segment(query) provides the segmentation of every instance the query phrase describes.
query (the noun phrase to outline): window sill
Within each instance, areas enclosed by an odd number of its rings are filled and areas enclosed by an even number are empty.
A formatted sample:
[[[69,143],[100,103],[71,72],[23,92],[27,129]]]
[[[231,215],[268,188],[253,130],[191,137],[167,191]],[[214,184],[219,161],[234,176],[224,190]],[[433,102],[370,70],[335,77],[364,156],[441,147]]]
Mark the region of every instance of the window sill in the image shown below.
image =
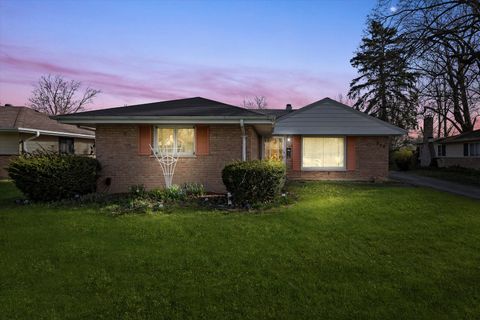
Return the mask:
[[[335,167],[329,168],[325,168],[307,167],[303,167],[302,166],[301,171],[312,171],[329,172],[334,172],[332,171],[338,172],[342,172],[347,171],[347,169],[343,167],[341,168]]]
[[[197,156],[195,155],[178,155],[178,158],[197,158]],[[151,154],[153,155],[148,156],[151,158],[156,158],[155,155]]]

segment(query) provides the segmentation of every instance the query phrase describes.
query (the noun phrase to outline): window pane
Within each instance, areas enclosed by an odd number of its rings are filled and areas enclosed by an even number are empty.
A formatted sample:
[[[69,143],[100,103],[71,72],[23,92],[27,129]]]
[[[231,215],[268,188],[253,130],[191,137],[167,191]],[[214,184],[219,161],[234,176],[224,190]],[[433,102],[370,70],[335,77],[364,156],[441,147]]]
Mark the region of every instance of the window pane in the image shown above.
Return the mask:
[[[274,160],[283,160],[283,137],[271,137],[273,138],[269,138],[265,139],[264,149],[265,151],[265,159]]]
[[[319,138],[303,138],[303,167],[323,167],[323,139]]]
[[[173,150],[174,146],[174,129],[172,128],[157,128],[157,147],[160,149],[169,148],[167,149]]]
[[[178,129],[177,130],[177,149],[179,153],[183,153],[192,154],[194,153],[194,129],[192,128],[180,128]]]
[[[324,167],[343,167],[344,159],[344,153],[343,138],[324,138]]]
[[[340,168],[344,167],[345,159],[344,138],[303,138],[303,155],[302,160],[303,167],[332,168]]]

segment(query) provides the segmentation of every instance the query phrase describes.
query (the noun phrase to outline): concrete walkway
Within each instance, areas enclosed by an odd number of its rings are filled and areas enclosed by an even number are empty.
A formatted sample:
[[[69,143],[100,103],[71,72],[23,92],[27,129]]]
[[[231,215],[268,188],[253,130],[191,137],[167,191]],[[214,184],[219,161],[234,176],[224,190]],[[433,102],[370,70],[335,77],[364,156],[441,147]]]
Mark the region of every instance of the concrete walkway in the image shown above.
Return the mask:
[[[395,171],[390,171],[389,175],[390,179],[418,186],[429,187],[439,190],[460,195],[476,199],[480,199],[480,188],[478,187],[466,185],[448,181],[417,175],[411,173]]]

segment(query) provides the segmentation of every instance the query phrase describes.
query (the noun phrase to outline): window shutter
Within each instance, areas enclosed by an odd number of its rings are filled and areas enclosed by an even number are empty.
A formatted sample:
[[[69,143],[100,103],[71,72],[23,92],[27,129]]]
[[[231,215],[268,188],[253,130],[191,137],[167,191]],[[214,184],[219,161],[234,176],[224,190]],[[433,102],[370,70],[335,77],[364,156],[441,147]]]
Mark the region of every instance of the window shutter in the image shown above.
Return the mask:
[[[348,171],[351,171],[356,170],[356,137],[355,137],[350,136],[346,138],[347,148],[347,161],[346,166]]]
[[[301,136],[297,135],[292,137],[292,170],[295,171],[300,171],[301,169]]]
[[[469,152],[468,143],[464,143],[463,148],[464,151],[463,152],[464,156],[468,156],[468,150]]]
[[[150,145],[152,142],[152,126],[148,125],[140,125],[138,135],[139,139],[138,146],[138,154],[141,155],[150,155],[151,153]]]
[[[199,125],[197,126],[196,127],[196,155],[208,155],[209,153],[209,126],[203,125]]]

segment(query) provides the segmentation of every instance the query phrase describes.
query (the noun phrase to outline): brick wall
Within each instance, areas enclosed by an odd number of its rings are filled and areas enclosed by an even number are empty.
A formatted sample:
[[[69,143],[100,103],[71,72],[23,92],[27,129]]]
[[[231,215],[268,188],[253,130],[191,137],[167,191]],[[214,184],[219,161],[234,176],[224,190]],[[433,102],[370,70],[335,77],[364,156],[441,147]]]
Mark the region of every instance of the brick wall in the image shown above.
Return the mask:
[[[343,171],[308,171],[292,170],[294,160],[287,161],[288,178],[294,180],[381,180],[385,180],[388,175],[388,155],[389,137],[357,137],[355,145],[356,159],[356,166],[355,170]],[[299,150],[292,150],[293,153]]]
[[[137,125],[98,125],[96,132],[96,155],[102,166],[102,171],[98,191],[123,192],[127,191],[129,186],[137,184],[142,184],[149,189],[164,186],[164,179],[160,165],[153,156],[138,154],[139,129]],[[221,178],[221,171],[226,164],[234,160],[240,160],[242,152],[242,133],[239,125],[211,125],[209,129],[209,154],[200,156],[179,158],[173,179],[173,184],[181,184],[187,182],[202,183],[208,191],[221,192],[225,191]],[[251,141],[250,154],[255,154],[254,142],[257,137],[250,137],[254,132],[247,126],[247,142]],[[107,188],[104,181],[106,177],[111,177],[111,186]]]
[[[13,158],[18,157],[15,155],[0,155],[0,179],[7,179],[9,178],[8,173],[5,168],[7,167],[9,163]]]

